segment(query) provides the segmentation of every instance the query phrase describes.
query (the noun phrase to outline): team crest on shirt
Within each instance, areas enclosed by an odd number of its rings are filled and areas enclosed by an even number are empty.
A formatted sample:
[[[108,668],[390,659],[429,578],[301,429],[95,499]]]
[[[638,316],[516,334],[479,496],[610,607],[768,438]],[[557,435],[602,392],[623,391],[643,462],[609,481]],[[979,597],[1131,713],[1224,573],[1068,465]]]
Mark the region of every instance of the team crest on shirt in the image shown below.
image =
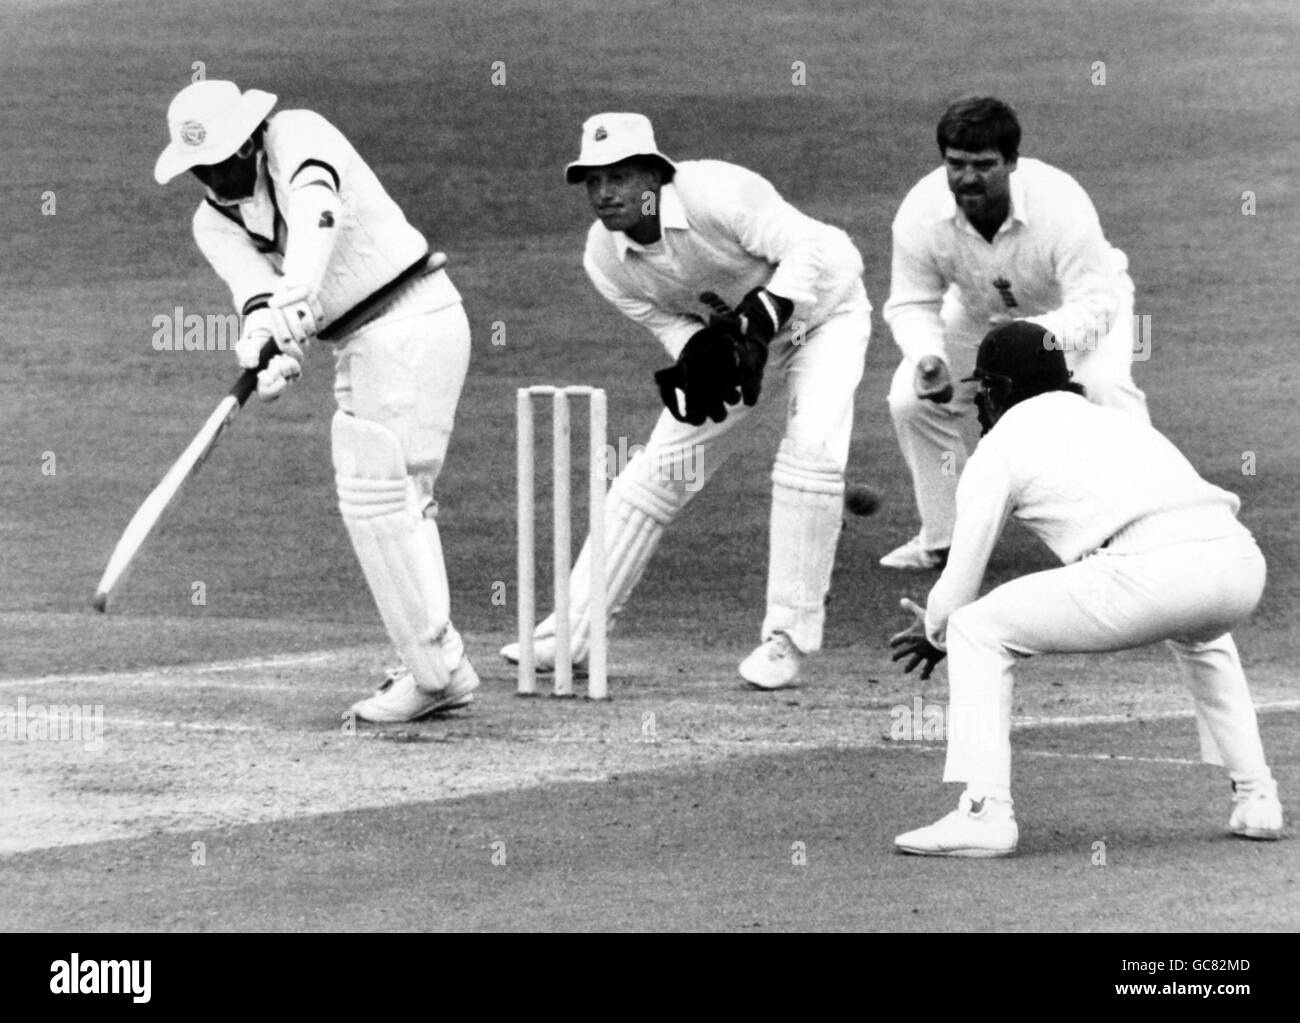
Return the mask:
[[[190,120],[182,123],[179,130],[180,140],[187,145],[194,147],[202,145],[206,138],[206,130],[200,122]]]
[[[1011,282],[1003,276],[1000,276],[992,282],[993,287],[997,290],[1004,304],[1008,308],[1018,308],[1018,302],[1013,293]]]
[[[596,127],[593,137],[595,141],[604,141],[607,137],[607,130],[603,127]]]

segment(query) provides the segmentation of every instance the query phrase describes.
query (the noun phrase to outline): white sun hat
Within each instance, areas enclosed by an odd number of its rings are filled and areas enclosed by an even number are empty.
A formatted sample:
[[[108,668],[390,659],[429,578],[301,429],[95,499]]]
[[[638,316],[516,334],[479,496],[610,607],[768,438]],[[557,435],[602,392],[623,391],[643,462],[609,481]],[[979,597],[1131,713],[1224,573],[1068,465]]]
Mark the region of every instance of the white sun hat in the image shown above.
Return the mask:
[[[157,159],[154,174],[158,183],[164,184],[194,166],[216,164],[232,156],[266,118],[277,101],[277,95],[254,89],[242,93],[233,82],[221,80],[203,80],[191,84],[179,92],[169,105],[167,117],[171,142]]]
[[[642,114],[613,112],[595,115],[584,121],[579,159],[566,166],[566,181],[570,184],[582,183],[587,169],[612,165],[633,156],[649,156],[658,158],[670,168],[675,169],[675,164],[657,149],[650,120]]]

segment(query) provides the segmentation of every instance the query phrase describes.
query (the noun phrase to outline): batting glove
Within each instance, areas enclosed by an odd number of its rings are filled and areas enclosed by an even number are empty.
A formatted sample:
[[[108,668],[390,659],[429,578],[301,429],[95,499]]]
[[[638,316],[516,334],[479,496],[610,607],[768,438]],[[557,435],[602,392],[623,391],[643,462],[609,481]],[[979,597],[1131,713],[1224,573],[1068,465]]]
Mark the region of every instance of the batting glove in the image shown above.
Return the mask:
[[[313,290],[305,286],[282,280],[268,300],[267,310],[270,316],[270,327],[272,334],[282,350],[289,351],[289,344],[301,345],[307,343],[317,332],[323,318],[323,310]]]
[[[266,367],[258,375],[257,391],[259,399],[270,402],[276,400],[288,389],[289,385],[299,379],[302,374],[301,364],[298,358],[286,353],[274,356]]]
[[[263,307],[249,313],[244,319],[242,333],[234,348],[238,364],[243,369],[257,369],[260,363],[260,353],[267,343],[273,339],[270,312]]]

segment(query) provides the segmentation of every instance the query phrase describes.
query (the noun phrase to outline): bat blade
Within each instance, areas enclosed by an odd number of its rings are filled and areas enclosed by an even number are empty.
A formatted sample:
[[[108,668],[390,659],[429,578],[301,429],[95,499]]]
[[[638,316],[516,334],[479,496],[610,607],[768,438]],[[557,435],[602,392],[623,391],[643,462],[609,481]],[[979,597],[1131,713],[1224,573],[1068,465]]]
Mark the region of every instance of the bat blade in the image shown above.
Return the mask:
[[[99,612],[106,613],[111,598],[123,582],[136,556],[156,525],[188,480],[197,473],[225,430],[234,419],[242,406],[239,395],[232,393],[223,399],[185,450],[135,513],[117,544],[98,585],[92,605]]]
[[[121,586],[139,551],[167,509],[174,501],[186,482],[197,473],[223,433],[257,387],[258,374],[280,350],[275,340],[268,340],[260,351],[257,368],[244,371],[189,445],[133,516],[113,552],[98,585],[92,604],[96,612],[105,613],[114,594]],[[388,295],[422,270],[440,270],[449,262],[445,253],[435,252],[417,262],[372,298]],[[369,303],[363,303],[349,314],[330,324],[317,335],[322,339],[333,339],[356,325],[358,312]]]

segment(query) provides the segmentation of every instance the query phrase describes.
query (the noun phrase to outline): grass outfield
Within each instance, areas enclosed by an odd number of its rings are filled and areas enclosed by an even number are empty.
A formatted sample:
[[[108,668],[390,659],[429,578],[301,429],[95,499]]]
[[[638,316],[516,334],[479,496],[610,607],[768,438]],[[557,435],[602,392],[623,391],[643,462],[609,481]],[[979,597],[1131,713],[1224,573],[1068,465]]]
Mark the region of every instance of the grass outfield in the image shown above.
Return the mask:
[[[0,9],[0,105],[7,125],[0,194],[5,230],[0,531],[0,681],[72,675],[351,649],[364,652],[266,707],[215,687],[198,706],[215,723],[247,724],[250,712],[327,734],[340,710],[374,683],[385,638],[337,514],[328,447],[332,369],[327,351],[312,352],[304,382],[282,402],[247,409],[146,548],[110,617],[89,612],[92,590],[127,519],[202,423],[235,374],[230,352],[155,352],[156,315],[227,313],[228,298],[189,237],[193,183],[153,184],[167,103],[202,60],[207,75],[279,92],[282,108],[313,107],[341,126],[434,246],[447,251],[474,330],[474,355],[438,497],[456,617],[493,691],[447,742],[529,741],[531,705],[505,699],[510,679],[491,662],[513,628],[514,604],[492,602],[498,583],[513,587],[513,388],[527,382],[585,382],[610,391],[610,442],[643,442],[659,409],[650,374],[667,360],[655,342],[603,304],[580,271],[581,245],[590,216],[582,192],[562,183],[584,117],[603,109],[647,112],[668,155],[730,159],[760,171],[804,211],[847,228],[865,256],[868,292],[878,310],[888,293],[889,223],[906,189],[935,164],[934,122],[948,100],[970,91],[996,92],[1016,104],[1026,131],[1022,151],[1068,169],[1090,191],[1110,240],[1130,255],[1140,314],[1151,316],[1151,357],[1134,368],[1157,423],[1211,480],[1235,492],[1269,562],[1269,587],[1253,621],[1235,633],[1258,698],[1281,704],[1296,697],[1300,539],[1293,509],[1300,484],[1292,326],[1297,157],[1292,79],[1300,16],[1292,2],[1006,3],[943,5],[716,3],[698,11],[673,3],[364,3],[16,2]],[[765,582],[770,462],[779,435],[770,425],[702,493],[667,536],[613,639],[614,688],[647,713],[684,698],[722,705],[697,717],[702,743],[759,731],[774,707],[732,691],[734,664],[757,642]],[[915,528],[909,485],[883,402],[897,353],[878,314],[855,426],[849,478],[872,481],[887,497],[877,518],[851,522],[841,544],[822,662],[797,700],[816,700],[823,686],[838,714],[875,699],[867,679],[894,679],[885,640],[900,624],[898,597],[922,595],[930,580],[884,573],[874,562]],[[1142,713],[1172,705],[1178,689],[1166,651],[1155,648],[1106,658],[1065,658],[1028,665],[1021,693],[1028,713]],[[1123,811],[1167,826],[1142,839],[1169,885],[1190,857],[1212,891],[1224,855],[1266,861],[1257,900],[1300,871],[1293,843],[1231,851],[1205,837],[1223,814],[1217,801],[1189,831],[1161,796],[1165,775],[1152,763],[1143,803]],[[88,799],[132,835],[150,834],[172,795],[81,785],[98,768],[73,754],[46,778],[52,798]],[[889,829],[917,823],[908,807],[942,808],[937,759],[881,768],[908,795],[857,850],[851,870],[907,877],[909,862],[875,858]],[[583,809],[607,790],[548,786],[532,793],[472,796],[485,819],[537,797],[548,819],[600,824]],[[1093,780],[1060,764],[1044,767],[1035,800],[1088,816]],[[996,552],[989,583],[1052,563],[1026,533],[1012,529]],[[719,827],[764,843],[786,828],[771,806],[737,803]],[[153,691],[127,685],[104,696],[118,720],[181,713]],[[1265,730],[1293,817],[1300,785],[1294,729]],[[773,915],[772,926],[907,926],[868,903],[861,916]],[[998,926],[1081,928],[1084,918],[1030,907]],[[739,785],[747,768],[722,759],[701,770],[699,786]],[[277,926],[250,902],[224,908],[220,926]],[[543,898],[521,926],[579,926]],[[824,735],[792,713],[786,739],[816,746],[845,740]],[[1230,927],[1209,909],[1185,908],[1171,928]],[[826,832],[860,836],[852,811],[827,803]],[[285,863],[324,870],[315,840],[281,852]],[[32,928],[65,920],[49,898],[12,924]],[[129,926],[196,927],[194,918],[161,909]],[[1270,930],[1300,926],[1295,908],[1251,917]],[[662,878],[664,863],[624,845],[624,862]],[[1166,919],[1158,893],[1132,908],[1151,927]],[[185,755],[180,742],[142,745],[164,765]],[[811,750],[806,767],[851,773],[843,760]],[[87,844],[73,855],[89,866],[119,847]],[[888,698],[910,704],[921,683],[893,681]],[[594,908],[592,925],[635,926],[630,917]],[[727,861],[727,845],[706,837],[695,855]],[[34,768],[11,748],[1,752],[19,780]],[[448,917],[467,927],[499,924],[487,913]],[[410,812],[453,791],[413,792]],[[374,850],[355,847],[351,868],[362,872]],[[75,699],[81,683],[39,687]],[[129,923],[109,908],[95,927]],[[177,811],[167,829],[201,826]],[[392,927],[422,926],[394,909]],[[677,926],[708,925],[683,909]],[[158,849],[137,837],[143,865]],[[1024,864],[1051,850],[1029,843]]]

